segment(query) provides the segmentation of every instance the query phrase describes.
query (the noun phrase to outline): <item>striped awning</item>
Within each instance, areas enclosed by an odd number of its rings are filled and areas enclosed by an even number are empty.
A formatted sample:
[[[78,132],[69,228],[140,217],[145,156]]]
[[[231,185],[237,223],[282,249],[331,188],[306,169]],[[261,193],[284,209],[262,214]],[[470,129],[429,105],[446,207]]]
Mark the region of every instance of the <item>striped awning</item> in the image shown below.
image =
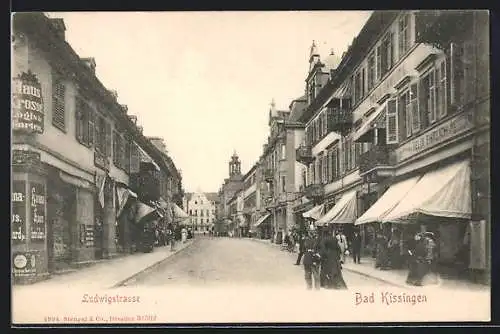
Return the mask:
[[[271,214],[267,214],[258,219],[256,223],[255,222],[254,227],[258,227],[259,226],[270,217]]]
[[[119,217],[123,210],[129,198],[137,198],[137,194],[132,191],[128,188],[117,185],[116,188],[117,203],[118,207],[116,216]]]
[[[152,207],[141,202],[137,202],[137,207],[135,221],[137,223],[144,219],[145,217],[153,214],[156,212],[155,208]]]
[[[324,204],[321,204],[314,207],[308,211],[303,213],[302,216],[305,218],[309,218],[317,220],[320,219],[323,214],[324,206]]]
[[[353,141],[360,141],[361,138],[371,130],[377,127],[378,123],[377,122],[380,118],[384,116],[385,105],[383,106],[382,106],[377,109],[364,120],[360,128],[354,133],[353,137]]]

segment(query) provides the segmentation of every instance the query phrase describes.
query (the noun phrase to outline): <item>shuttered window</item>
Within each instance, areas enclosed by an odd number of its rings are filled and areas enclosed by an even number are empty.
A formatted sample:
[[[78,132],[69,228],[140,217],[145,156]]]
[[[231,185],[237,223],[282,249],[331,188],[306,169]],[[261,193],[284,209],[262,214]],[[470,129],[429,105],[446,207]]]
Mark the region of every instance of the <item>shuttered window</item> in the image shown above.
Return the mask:
[[[381,67],[382,69],[382,57],[381,46],[378,46],[376,49],[376,81],[378,82],[381,78],[382,72]]]
[[[323,120],[323,131],[324,135],[327,135],[329,131],[328,122],[328,115],[327,110],[324,110],[322,114]]]
[[[52,80],[52,124],[57,128],[65,132],[65,86],[61,78],[56,75],[53,75]]]
[[[447,81],[448,83],[447,76],[447,72],[446,59],[443,59],[437,66],[436,71],[437,91],[436,89],[437,111],[438,117],[441,118],[447,115]]]
[[[410,47],[410,33],[409,20],[409,16],[410,15],[406,14],[400,18],[398,27],[399,27],[398,31],[399,49],[399,58],[403,57],[409,49]]]
[[[323,184],[327,184],[328,182],[328,159],[329,157],[328,150],[325,155],[323,157],[323,172],[322,182]]]
[[[387,144],[394,144],[398,143],[399,134],[398,133],[398,121],[397,108],[396,99],[391,99],[387,101],[386,110],[386,119],[387,125],[386,123],[387,133]]]
[[[94,142],[94,134],[95,128],[94,124],[95,114],[94,110],[88,105],[88,103],[81,98],[78,97],[76,100],[76,108],[75,135],[78,142],[88,147],[92,146]]]
[[[109,122],[105,122],[105,135],[104,133],[105,141],[105,152],[107,157],[111,157],[112,155],[112,132],[111,125]]]
[[[333,159],[332,168],[332,176],[333,180],[337,179],[339,175],[339,160],[338,149],[336,146],[333,150],[332,155],[332,161]]]

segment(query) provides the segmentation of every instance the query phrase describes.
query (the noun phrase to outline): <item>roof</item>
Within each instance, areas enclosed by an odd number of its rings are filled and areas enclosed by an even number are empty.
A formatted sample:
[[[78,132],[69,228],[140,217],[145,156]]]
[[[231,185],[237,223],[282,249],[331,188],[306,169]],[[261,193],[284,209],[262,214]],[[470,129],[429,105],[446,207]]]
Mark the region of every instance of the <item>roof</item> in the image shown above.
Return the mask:
[[[291,102],[291,111],[290,115],[289,120],[290,121],[294,122],[299,120],[303,113],[307,105],[307,99],[305,95]]]

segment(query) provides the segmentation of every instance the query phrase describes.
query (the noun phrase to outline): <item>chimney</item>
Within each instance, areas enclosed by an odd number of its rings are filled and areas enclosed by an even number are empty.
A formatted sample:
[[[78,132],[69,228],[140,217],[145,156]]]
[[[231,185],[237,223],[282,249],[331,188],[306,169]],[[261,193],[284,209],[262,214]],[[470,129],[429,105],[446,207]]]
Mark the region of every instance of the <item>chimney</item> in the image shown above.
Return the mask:
[[[87,58],[82,58],[83,63],[84,62],[86,66],[90,68],[93,74],[95,74],[96,63],[94,58],[93,57],[89,57]]]
[[[124,113],[127,114],[128,110],[128,106],[124,104],[122,104],[120,105]]]
[[[110,93],[114,98],[116,101],[118,97],[118,94],[116,90],[109,90]]]
[[[56,35],[62,39],[65,40],[65,35],[66,27],[62,18],[51,18],[49,19],[52,25],[55,30]]]

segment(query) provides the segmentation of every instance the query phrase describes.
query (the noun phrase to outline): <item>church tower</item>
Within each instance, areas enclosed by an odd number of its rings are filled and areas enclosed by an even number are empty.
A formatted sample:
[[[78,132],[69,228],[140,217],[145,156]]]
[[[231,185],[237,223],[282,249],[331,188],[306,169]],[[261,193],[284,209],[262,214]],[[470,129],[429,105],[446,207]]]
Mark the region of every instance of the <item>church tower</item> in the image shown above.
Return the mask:
[[[241,163],[238,156],[235,151],[232,156],[230,161],[229,162],[229,174],[230,178],[236,176],[241,176]]]

